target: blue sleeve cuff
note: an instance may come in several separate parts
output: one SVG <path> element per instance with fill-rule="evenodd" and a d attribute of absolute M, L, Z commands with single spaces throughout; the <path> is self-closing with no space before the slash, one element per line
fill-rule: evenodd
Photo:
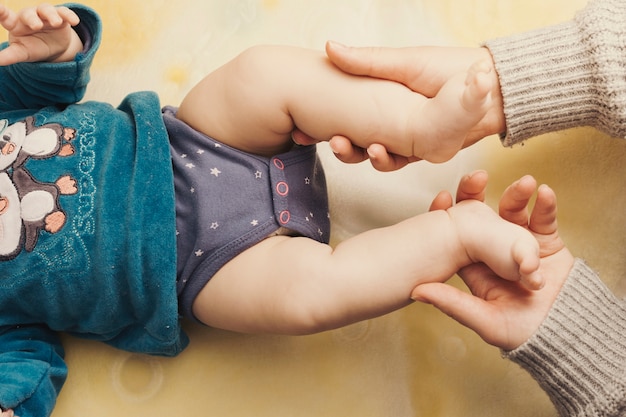
<path fill-rule="evenodd" d="M 22 417 L 49 416 L 54 406 L 59 392 L 67 376 L 67 368 L 63 358 L 64 352 L 57 334 L 42 326 L 8 326 L 0 329 L 0 374 L 3 380 L 0 392 L 0 408 L 5 409 L 13 409 L 16 415 Z"/>

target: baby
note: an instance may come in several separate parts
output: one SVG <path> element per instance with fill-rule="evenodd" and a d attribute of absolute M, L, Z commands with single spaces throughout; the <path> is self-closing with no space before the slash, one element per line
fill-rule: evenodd
<path fill-rule="evenodd" d="M 101 39 L 101 23 L 95 11 L 83 6 L 59 7 L 44 5 L 14 12 L 0 5 L 0 24 L 9 31 L 9 41 L 0 52 L 0 292 L 0 415 L 49 416 L 67 373 L 57 332 L 66 332 L 134 352 L 172 356 L 184 349 L 188 341 L 181 329 L 179 314 L 207 325 L 235 331 L 304 334 L 331 329 L 387 313 L 409 304 L 412 290 L 423 282 L 443 282 L 464 266 L 483 261 L 499 275 L 537 290 L 543 285 L 537 241 L 526 229 L 504 220 L 477 199 L 412 217 L 398 224 L 358 235 L 333 247 L 328 245 L 330 230 L 325 178 L 314 146 L 295 145 L 290 134 L 296 127 L 316 141 L 343 134 L 361 147 L 377 142 L 398 155 L 440 162 L 451 157 L 464 143 L 459 133 L 483 117 L 491 79 L 479 64 L 450 82 L 440 96 L 428 101 L 399 84 L 343 74 L 319 52 L 290 47 L 264 46 L 249 49 L 208 76 L 190 91 L 179 107 L 162 107 L 154 92 L 130 93 L 117 108 L 103 102 L 81 102 L 89 79 L 89 68 Z M 420 133 L 437 125 L 449 125 L 449 141 L 435 144 L 420 140 Z M 463 179 L 464 194 L 484 191 L 484 172 Z M 430 118 L 432 126 L 414 122 Z"/>

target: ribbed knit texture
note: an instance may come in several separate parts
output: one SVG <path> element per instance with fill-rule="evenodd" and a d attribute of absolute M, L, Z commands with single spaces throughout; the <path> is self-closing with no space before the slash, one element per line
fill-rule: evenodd
<path fill-rule="evenodd" d="M 537 135 L 579 126 L 593 126 L 614 137 L 626 137 L 626 0 L 602 0 L 592 2 L 571 21 L 509 37 L 492 40 L 485 43 L 492 54 L 501 84 L 507 129 L 502 138 L 504 145 L 510 146 Z M 626 303 L 616 298 L 604 285 L 598 276 L 581 260 L 577 260 L 569 277 L 546 319 L 533 337 L 517 349 L 503 354 L 527 370 L 547 393 L 561 416 L 574 417 L 609 417 L 626 416 Z"/>
<path fill-rule="evenodd" d="M 623 138 L 626 134 L 626 5 L 623 0 L 593 1 L 571 21 L 509 37 L 490 40 L 485 43 L 492 54 L 501 85 L 507 129 L 502 144 L 509 146 L 540 134 L 581 126 L 593 126 L 612 136 Z"/>
<path fill-rule="evenodd" d="M 591 269 L 581 260 L 577 260 L 572 271 L 547 318 L 535 334 L 523 345 L 511 352 L 504 352 L 504 356 L 512 360 L 528 371 L 547 393 L 561 416 L 575 417 L 609 417 L 626 415 L 626 303 L 616 298 Z"/>

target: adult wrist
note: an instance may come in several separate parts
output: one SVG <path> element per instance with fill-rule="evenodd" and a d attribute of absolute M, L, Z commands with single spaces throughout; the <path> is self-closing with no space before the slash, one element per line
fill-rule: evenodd
<path fill-rule="evenodd" d="M 506 131 L 501 136 L 504 146 L 510 146 L 540 134 L 580 125 L 581 119 L 590 119 L 594 117 L 593 111 L 586 115 L 581 114 L 581 109 L 586 109 L 593 96 L 588 88 L 581 88 L 590 80 L 589 64 L 576 27 L 571 21 L 562 25 L 545 28 L 509 37 L 487 41 L 485 45 L 491 53 L 500 83 L 506 127 Z M 576 60 L 577 65 L 571 65 L 571 59 Z"/>
<path fill-rule="evenodd" d="M 507 37 L 488 41 L 484 44 L 492 54 L 500 81 L 507 131 L 502 144 L 509 146 L 537 135 L 580 126 L 593 126 L 614 137 L 626 137 L 626 126 L 623 113 L 626 101 L 626 84 L 623 75 L 626 70 L 626 57 L 623 52 L 626 33 L 623 23 L 626 19 L 626 11 L 622 0 L 605 0 L 592 2 L 568 22 Z"/>
<path fill-rule="evenodd" d="M 510 352 L 503 352 L 503 356 L 518 364 L 528 372 L 547 393 L 561 415 L 582 416 L 595 415 L 618 416 L 619 411 L 612 415 L 608 410 L 626 406 L 626 389 L 624 382 L 626 367 L 626 320 L 623 301 L 617 299 L 592 270 L 581 260 L 577 259 L 568 279 L 556 300 L 549 314 L 537 331 L 525 344 Z"/>

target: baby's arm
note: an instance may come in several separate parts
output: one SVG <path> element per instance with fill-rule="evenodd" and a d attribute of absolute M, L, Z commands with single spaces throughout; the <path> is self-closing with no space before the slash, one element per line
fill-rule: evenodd
<path fill-rule="evenodd" d="M 24 325 L 20 326 L 0 326 L 0 411 L 0 417 L 9 417 L 14 414 L 21 417 L 49 416 L 67 376 L 67 368 L 63 358 L 64 351 L 57 333 L 42 325 Z"/>
<path fill-rule="evenodd" d="M 72 27 L 79 23 L 79 19 L 75 12 L 64 6 L 55 7 L 46 4 L 35 7 L 25 8 L 17 13 L 0 4 L 0 23 L 9 33 L 9 46 L 0 52 L 0 65 L 4 66 L 22 62 L 36 62 L 40 61 L 59 62 L 74 60 L 75 55 L 83 49 L 82 42 Z"/>
<path fill-rule="evenodd" d="M 392 226 L 369 231 L 342 242 L 335 249 L 310 239 L 281 236 L 269 238 L 244 252 L 223 267 L 208 283 L 194 302 L 193 311 L 198 319 L 211 326 L 242 332 L 261 332 L 295 334 L 315 333 L 385 314 L 409 304 L 411 291 L 420 283 L 445 281 L 461 268 L 482 260 L 510 280 L 537 280 L 536 273 L 539 263 L 537 242 L 525 229 L 501 219 L 486 205 L 477 201 L 467 201 L 445 210 L 439 210 L 419 215 Z"/>
<path fill-rule="evenodd" d="M 285 150 L 292 145 L 291 134 L 295 126 L 317 141 L 328 140 L 335 135 L 350 137 L 353 143 L 364 148 L 375 143 L 383 144 L 389 152 L 409 157 L 414 156 L 436 162 L 449 159 L 462 147 L 466 130 L 484 116 L 492 81 L 489 69 L 478 64 L 470 70 L 455 77 L 441 90 L 436 99 L 430 100 L 401 84 L 384 80 L 348 75 L 332 65 L 322 52 L 300 48 L 279 46 L 257 46 L 249 49 L 209 75 L 194 88 L 181 103 L 178 117 L 200 131 L 239 149 L 258 154 L 269 155 Z M 446 141 L 428 141 L 429 137 L 447 137 Z"/>

